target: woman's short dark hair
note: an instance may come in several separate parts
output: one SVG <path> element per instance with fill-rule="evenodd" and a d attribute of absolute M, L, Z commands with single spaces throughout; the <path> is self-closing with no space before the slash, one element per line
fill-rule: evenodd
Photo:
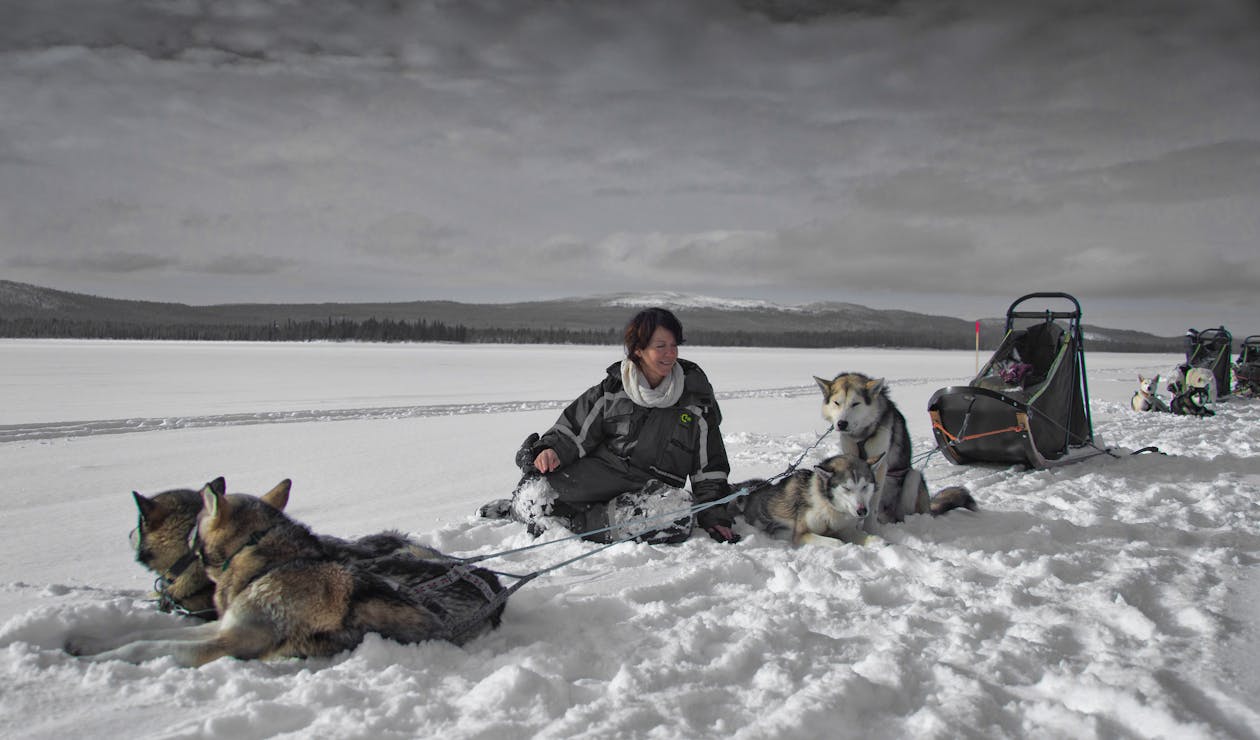
<path fill-rule="evenodd" d="M 624 336 L 624 344 L 627 357 L 638 363 L 635 352 L 647 348 L 653 334 L 658 328 L 663 327 L 673 334 L 677 344 L 682 345 L 684 340 L 682 325 L 675 315 L 669 310 L 657 307 L 642 310 L 630 320 L 625 329 Z"/>

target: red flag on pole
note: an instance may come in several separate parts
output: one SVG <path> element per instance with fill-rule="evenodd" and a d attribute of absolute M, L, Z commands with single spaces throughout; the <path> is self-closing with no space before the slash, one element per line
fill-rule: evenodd
<path fill-rule="evenodd" d="M 979 357 L 980 335 L 980 320 L 975 321 L 975 355 L 976 375 L 979 371 Z"/>

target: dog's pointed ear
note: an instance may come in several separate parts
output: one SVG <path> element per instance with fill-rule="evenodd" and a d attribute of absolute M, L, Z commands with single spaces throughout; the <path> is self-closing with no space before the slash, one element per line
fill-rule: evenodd
<path fill-rule="evenodd" d="M 831 393 L 831 385 L 832 381 L 825 380 L 814 375 L 814 379 L 821 389 L 824 398 L 830 397 Z"/>
<path fill-rule="evenodd" d="M 1158 374 L 1157 374 L 1152 378 L 1151 383 L 1153 387 L 1157 387 L 1159 382 L 1160 375 Z"/>
<path fill-rule="evenodd" d="M 279 483 L 269 491 L 260 497 L 262 501 L 278 511 L 283 511 L 287 503 L 291 485 L 291 480 L 286 478 Z"/>
<path fill-rule="evenodd" d="M 229 515 L 230 511 L 229 503 L 226 494 L 214 490 L 208 483 L 201 491 L 203 502 L 203 511 L 208 521 L 216 523 Z"/>
<path fill-rule="evenodd" d="M 220 495 L 226 495 L 226 485 L 224 477 L 220 476 L 206 484 L 206 487 Z"/>
<path fill-rule="evenodd" d="M 867 382 L 866 387 L 870 394 L 873 396 L 877 395 L 883 391 L 885 384 L 885 378 L 878 378 L 876 379 L 872 379 Z"/>
<path fill-rule="evenodd" d="M 143 518 L 148 519 L 157 508 L 157 504 L 151 499 L 135 491 L 131 491 L 140 515 Z"/>
<path fill-rule="evenodd" d="M 814 471 L 817 476 L 821 478 L 824 483 L 828 483 L 834 474 L 831 470 L 819 466 L 815 466 Z"/>

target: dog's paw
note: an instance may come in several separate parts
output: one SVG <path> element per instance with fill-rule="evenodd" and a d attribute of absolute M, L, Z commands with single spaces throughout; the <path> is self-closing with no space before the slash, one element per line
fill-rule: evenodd
<path fill-rule="evenodd" d="M 85 662 L 99 663 L 113 661 L 121 661 L 134 664 L 139 664 L 154 657 L 145 652 L 143 643 L 129 643 L 120 646 L 87 653 L 77 653 L 78 657 Z"/>
<path fill-rule="evenodd" d="M 63 649 L 66 653 L 78 657 L 94 656 L 116 648 L 120 643 L 118 636 L 110 636 L 86 633 L 70 634 L 63 643 Z"/>
<path fill-rule="evenodd" d="M 844 547 L 844 540 L 808 532 L 800 536 L 797 545 L 810 545 L 837 548 Z"/>

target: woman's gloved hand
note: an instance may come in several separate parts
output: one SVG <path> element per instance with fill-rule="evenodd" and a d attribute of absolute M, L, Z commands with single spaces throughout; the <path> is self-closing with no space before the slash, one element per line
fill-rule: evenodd
<path fill-rule="evenodd" d="M 704 528 L 711 538 L 718 542 L 733 544 L 738 543 L 742 538 L 728 526 L 717 524 Z"/>

